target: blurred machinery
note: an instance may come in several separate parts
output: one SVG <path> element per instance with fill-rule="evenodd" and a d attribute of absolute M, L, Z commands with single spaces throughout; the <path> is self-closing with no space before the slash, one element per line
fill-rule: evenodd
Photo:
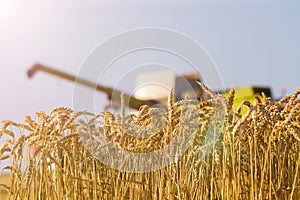
<path fill-rule="evenodd" d="M 201 81 L 199 73 L 194 73 L 184 74 L 181 76 L 177 76 L 175 72 L 170 70 L 160 70 L 144 73 L 138 74 L 136 81 L 136 89 L 134 95 L 123 94 L 125 101 L 128 102 L 129 107 L 133 109 L 138 110 L 140 106 L 145 105 L 154 106 L 152 105 L 158 104 L 166 106 L 167 100 L 171 89 L 174 88 L 175 99 L 180 100 L 185 98 L 196 99 L 200 99 L 204 100 L 206 97 L 197 83 L 197 81 Z M 115 107 L 119 105 L 112 105 L 112 98 L 115 97 L 119 98 L 122 92 L 111 88 L 103 86 L 73 75 L 61 71 L 51 67 L 39 64 L 35 64 L 26 72 L 29 78 L 33 77 L 36 73 L 36 72 L 40 71 L 74 82 L 81 84 L 90 88 L 95 89 L 106 94 L 108 98 L 108 104 L 107 108 L 111 106 Z"/>
<path fill-rule="evenodd" d="M 235 95 L 233 107 L 235 109 L 240 105 L 241 105 L 244 100 L 247 100 L 251 102 L 252 104 L 254 101 L 254 96 L 257 95 L 262 99 L 262 93 L 264 93 L 266 97 L 272 97 L 272 93 L 270 88 L 268 87 L 263 87 L 247 86 L 243 86 L 245 87 L 241 87 L 235 88 Z M 226 90 L 225 93 L 226 98 L 229 94 L 229 90 Z"/>
<path fill-rule="evenodd" d="M 201 81 L 200 73 L 196 72 L 190 73 L 179 76 L 173 71 L 169 70 L 161 70 L 159 71 L 152 71 L 139 74 L 136 79 L 136 87 L 133 95 L 123 94 L 123 96 L 129 107 L 133 109 L 138 110 L 140 106 L 145 105 L 153 106 L 157 104 L 166 106 L 170 90 L 173 88 L 176 100 L 181 100 L 185 98 L 203 100 L 207 100 L 208 96 L 199 86 L 196 82 Z M 109 87 L 106 87 L 81 78 L 41 64 L 34 64 L 27 72 L 29 79 L 38 71 L 42 71 L 49 74 L 54 75 L 67 80 L 81 84 L 90 88 L 95 89 L 106 94 L 108 98 L 108 106 L 105 108 L 114 107 L 119 107 L 118 103 L 113 106 L 112 99 L 113 96 L 120 98 L 121 94 L 121 91 L 115 90 Z M 261 95 L 262 91 L 267 97 L 272 97 L 270 88 L 266 87 L 257 87 L 250 86 L 246 87 L 242 87 L 236 88 L 234 105 L 240 105 L 243 100 L 253 101 L 253 95 Z M 228 90 L 216 92 L 219 93 L 223 93 L 228 96 Z"/>

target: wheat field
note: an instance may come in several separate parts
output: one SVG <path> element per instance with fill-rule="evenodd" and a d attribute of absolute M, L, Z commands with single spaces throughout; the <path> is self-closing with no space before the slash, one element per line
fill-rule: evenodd
<path fill-rule="evenodd" d="M 0 135 L 8 138 L 0 149 L 1 162 L 8 159 L 10 164 L 3 167 L 1 173 L 10 175 L 9 181 L 0 185 L 2 193 L 9 199 L 141 199 L 266 199 L 300 199 L 300 100 L 298 96 L 300 88 L 293 94 L 276 101 L 263 95 L 262 99 L 256 96 L 254 104 L 246 100 L 237 109 L 233 110 L 234 90 L 232 89 L 228 98 L 213 93 L 205 88 L 211 97 L 208 101 L 197 102 L 189 100 L 174 102 L 172 91 L 169 98 L 167 113 L 159 113 L 164 120 L 156 122 L 152 115 L 158 110 L 143 105 L 137 114 L 125 115 L 124 106 L 120 114 L 114 114 L 107 112 L 96 114 L 80 111 L 74 111 L 68 108 L 60 107 L 55 108 L 48 114 L 42 111 L 37 112 L 33 117 L 26 116 L 22 123 L 3 120 Z M 117 170 L 99 161 L 99 156 L 115 156 L 114 152 L 110 152 L 104 147 L 98 144 L 101 138 L 106 138 L 115 146 L 134 153 L 152 152 L 168 145 L 176 135 L 187 134 L 193 130 L 195 135 L 191 144 L 175 162 L 161 168 L 141 173 Z M 132 129 L 143 130 L 151 124 L 163 127 L 149 137 L 137 138 L 127 132 Z M 182 129 L 182 118 L 197 120 L 197 126 L 190 129 Z M 192 107 L 193 111 L 183 116 L 184 105 Z M 140 163 L 131 163 L 131 167 L 135 168 Z M 122 128 L 125 124 L 129 125 L 126 129 Z M 154 124 L 162 121 L 166 122 L 161 124 Z M 167 157 L 172 155 L 163 155 Z"/>

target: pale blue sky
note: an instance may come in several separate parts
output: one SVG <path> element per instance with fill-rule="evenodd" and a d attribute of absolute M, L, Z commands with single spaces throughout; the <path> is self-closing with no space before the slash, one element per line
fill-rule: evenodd
<path fill-rule="evenodd" d="M 275 97 L 280 96 L 280 87 L 286 87 L 288 95 L 300 87 L 300 60 L 300 25 L 300 3 L 296 0 L 216 0 L 183 1 L 175 0 L 145 2 L 136 0 L 122 1 L 101 0 L 89 1 L 70 0 L 66 1 L 10 0 L 0 0 L 0 88 L 1 94 L 0 119 L 9 119 L 21 122 L 25 115 L 32 115 L 39 110 L 44 110 L 48 112 L 55 106 L 65 106 L 72 107 L 72 96 L 74 86 L 70 83 L 48 75 L 40 73 L 31 80 L 26 77 L 26 71 L 34 62 L 40 62 L 74 74 L 78 72 L 84 60 L 95 47 L 112 36 L 127 30 L 144 27 L 159 27 L 171 29 L 181 32 L 194 39 L 206 49 L 219 68 L 225 87 L 252 85 L 270 86 Z M 105 103 L 105 97 L 100 95 L 98 108 L 99 112 Z M 113 85 L 114 78 L 107 80 L 106 85 Z"/>

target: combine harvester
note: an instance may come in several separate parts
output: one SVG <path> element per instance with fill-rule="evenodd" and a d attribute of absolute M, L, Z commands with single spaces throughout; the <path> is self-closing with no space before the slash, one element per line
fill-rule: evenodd
<path fill-rule="evenodd" d="M 153 106 L 158 104 L 166 106 L 169 93 L 172 87 L 174 90 L 176 100 L 181 100 L 187 97 L 191 99 L 203 100 L 207 100 L 208 96 L 199 86 L 196 82 L 201 82 L 201 78 L 199 73 L 195 72 L 187 74 L 183 74 L 182 76 L 177 76 L 176 73 L 170 70 L 162 70 L 158 71 L 153 71 L 137 75 L 136 86 L 145 85 L 147 86 L 138 89 L 134 95 L 123 94 L 125 100 L 131 109 L 138 110 L 143 105 Z M 90 88 L 95 89 L 106 94 L 108 99 L 108 104 L 106 108 L 119 106 L 119 104 L 113 105 L 111 101 L 113 96 L 120 97 L 122 92 L 112 89 L 113 88 L 103 86 L 81 78 L 41 64 L 34 64 L 27 72 L 28 77 L 31 78 L 35 75 L 38 70 L 67 80 L 81 84 Z M 255 94 L 261 96 L 262 92 L 268 97 L 272 97 L 270 88 L 266 87 L 255 87 L 249 86 L 247 87 L 243 87 L 235 88 L 235 97 L 234 106 L 240 105 L 245 99 L 253 103 Z M 150 82 L 155 83 L 164 83 L 165 88 L 157 85 L 146 85 Z M 225 94 L 227 97 L 229 90 L 216 92 Z"/>

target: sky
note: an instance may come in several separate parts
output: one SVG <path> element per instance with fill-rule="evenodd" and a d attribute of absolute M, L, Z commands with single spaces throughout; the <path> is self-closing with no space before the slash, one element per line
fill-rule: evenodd
<path fill-rule="evenodd" d="M 76 75 L 92 51 L 99 45 L 113 36 L 125 31 L 146 27 L 155 27 L 173 30 L 191 37 L 206 50 L 217 66 L 225 88 L 253 85 L 271 87 L 274 98 L 282 96 L 281 88 L 286 88 L 286 94 L 290 94 L 300 87 L 300 38 L 299 13 L 300 3 L 296 0 L 197 0 L 183 1 L 175 0 L 149 1 L 129 0 L 125 1 L 107 0 L 88 1 L 72 0 L 59 1 L 17 0 L 0 0 L 0 89 L 1 93 L 0 118 L 21 122 L 27 114 L 33 116 L 36 111 L 43 110 L 49 113 L 51 109 L 57 106 L 65 106 L 73 108 L 73 100 L 74 84 L 43 73 L 36 74 L 32 79 L 27 79 L 26 72 L 34 63 L 39 62 Z M 110 71 L 102 84 L 112 87 L 122 75 L 119 69 L 125 61 Z M 102 111 L 106 103 L 104 94 L 99 94 L 96 103 L 97 111 Z"/>

